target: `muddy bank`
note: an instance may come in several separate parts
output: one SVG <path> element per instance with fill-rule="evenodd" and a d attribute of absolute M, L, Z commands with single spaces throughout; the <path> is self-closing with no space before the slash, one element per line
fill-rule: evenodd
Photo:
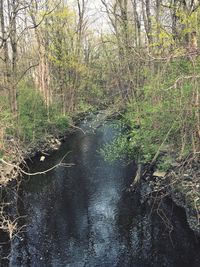
<path fill-rule="evenodd" d="M 164 197 L 170 197 L 176 205 L 183 208 L 186 214 L 187 220 L 190 227 L 196 235 L 200 236 L 200 158 L 189 158 L 184 161 L 180 163 L 175 163 L 176 167 L 172 167 L 168 172 L 164 173 L 157 171 L 153 171 L 148 173 L 145 177 L 149 184 L 151 189 L 150 190 L 149 195 L 154 194 L 159 198 Z"/>
<path fill-rule="evenodd" d="M 169 184 L 169 192 L 172 198 L 176 205 L 180 206 L 185 209 L 185 210 L 190 228 L 200 237 L 200 159 L 191 160 L 189 159 L 183 163 L 178 167 L 174 169 L 169 173 L 167 177 Z"/>

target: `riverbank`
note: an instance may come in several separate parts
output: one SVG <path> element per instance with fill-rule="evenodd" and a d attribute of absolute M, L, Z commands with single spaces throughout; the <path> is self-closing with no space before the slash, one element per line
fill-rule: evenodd
<path fill-rule="evenodd" d="M 39 137 L 38 139 L 27 142 L 16 138 L 12 136 L 5 137 L 3 148 L 4 152 L 2 160 L 0 159 L 0 186 L 4 187 L 21 175 L 21 170 L 26 169 L 26 161 L 31 158 L 38 154 L 42 156 L 41 160 L 43 160 L 54 151 L 58 150 L 65 139 L 72 133 L 76 130 L 81 130 L 76 125 L 89 113 L 80 113 L 70 119 L 66 117 L 69 120 L 66 127 L 61 129 L 55 127 L 54 130 L 46 129 L 46 132 Z"/>
<path fill-rule="evenodd" d="M 198 236 L 200 236 L 200 158 L 189 157 L 182 162 L 176 162 L 176 166 L 172 167 L 166 172 L 161 172 L 157 170 L 153 172 L 149 173 L 145 175 L 144 179 L 147 180 L 151 188 L 151 189 L 148 195 L 153 195 L 160 200 L 164 197 L 170 197 L 175 204 L 185 210 L 186 215 L 189 226 L 194 232 Z"/>
<path fill-rule="evenodd" d="M 32 158 L 37 154 L 42 156 L 42 160 L 53 152 L 59 149 L 61 145 L 66 139 L 69 135 L 76 131 L 80 131 L 84 133 L 83 128 L 78 127 L 79 123 L 85 119 L 92 120 L 91 126 L 90 127 L 94 130 L 99 127 L 107 120 L 115 118 L 121 116 L 113 107 L 108 110 L 99 111 L 95 113 L 90 111 L 78 113 L 71 117 L 66 128 L 61 130 L 55 128 L 55 131 L 49 133 L 47 129 L 46 134 L 42 135 L 39 139 L 29 143 L 14 139 L 12 136 L 5 140 L 5 151 L 4 156 L 2 162 L 0 156 L 0 186 L 7 186 L 9 182 L 15 179 L 21 174 L 20 170 L 26 167 L 26 160 Z M 93 117 L 96 116 L 96 118 Z"/>
<path fill-rule="evenodd" d="M 49 133 L 48 131 L 44 134 L 38 139 L 33 142 L 24 142 L 11 136 L 4 140 L 4 157 L 1 159 L 0 157 L 0 233 L 1 237 L 0 244 L 0 256 L 5 257 L 5 260 L 8 255 L 10 250 L 9 246 L 11 241 L 16 234 L 21 231 L 21 219 L 18 215 L 18 204 L 19 194 L 18 190 L 22 181 L 22 177 L 26 172 L 29 173 L 27 162 L 29 160 L 37 155 L 38 155 L 40 161 L 45 161 L 48 156 L 59 149 L 61 145 L 67 138 L 71 134 L 76 130 L 82 130 L 77 128 L 75 124 L 86 114 L 79 114 L 79 116 L 74 117 L 72 123 L 72 118 L 67 127 L 62 131 L 57 129 L 53 132 Z"/>
<path fill-rule="evenodd" d="M 113 111 L 108 112 L 106 111 L 102 111 L 97 114 L 89 113 L 80 114 L 73 118 L 65 132 L 60 133 L 56 132 L 55 136 L 49 134 L 42 137 L 37 143 L 27 145 L 22 143 L 20 144 L 10 139 L 8 151 L 12 154 L 12 161 L 3 160 L 0 165 L 1 173 L 0 180 L 1 184 L 0 185 L 1 195 L 0 199 L 1 203 L 0 208 L 1 209 L 0 216 L 0 226 L 1 242 L 6 244 L 9 246 L 0 245 L 0 255 L 4 255 L 5 259 L 8 255 L 7 251 L 11 251 L 9 247 L 12 240 L 21 230 L 23 219 L 19 217 L 18 210 L 18 202 L 20 201 L 19 190 L 21 182 L 23 182 L 20 176 L 24 176 L 24 169 L 28 172 L 27 167 L 27 160 L 37 158 L 37 163 L 44 161 L 44 165 L 48 164 L 48 157 L 53 155 L 57 151 L 58 151 L 63 143 L 67 142 L 69 137 L 73 135 L 74 132 L 80 132 L 81 136 L 87 133 L 78 125 L 82 121 L 83 127 L 88 124 L 86 127 L 91 134 L 104 123 L 108 119 L 119 116 L 117 114 L 113 115 Z M 48 171 L 42 170 L 48 175 L 50 169 L 52 170 L 52 166 L 58 166 L 57 165 L 52 165 Z"/>
<path fill-rule="evenodd" d="M 200 236 L 200 227 L 199 223 L 200 215 L 200 185 L 199 158 L 191 160 L 191 158 L 185 159 L 185 161 L 179 162 L 173 162 L 173 164 L 167 172 L 163 172 L 155 169 L 154 171 L 146 174 L 145 178 L 151 189 L 149 193 L 147 191 L 147 197 L 151 197 L 153 193 L 156 197 L 161 198 L 166 196 L 171 198 L 176 205 L 182 207 L 186 213 L 189 226 L 196 234 Z M 48 156 L 54 151 L 58 150 L 63 142 L 73 131 L 79 131 L 85 134 L 83 129 L 78 127 L 78 123 L 86 118 L 91 121 L 89 127 L 94 130 L 101 126 L 106 120 L 115 118 L 120 115 L 117 113 L 103 111 L 96 114 L 94 119 L 94 114 L 83 114 L 78 117 L 74 118 L 73 122 L 67 129 L 65 133 L 53 135 L 47 135 L 39 140 L 38 143 L 28 147 L 22 145 L 21 148 L 12 145 L 12 139 L 10 142 L 10 151 L 15 148 L 15 153 L 18 153 L 18 160 L 2 164 L 0 164 L 0 178 L 1 188 L 5 188 L 14 180 L 19 176 L 21 169 L 26 168 L 25 162 L 27 158 L 32 158 L 38 154 L 41 161 L 45 161 Z"/>
<path fill-rule="evenodd" d="M 181 206 L 185 210 L 190 228 L 198 235 L 200 236 L 200 157 L 192 159 L 188 158 L 177 167 L 170 171 L 167 177 L 166 177 L 168 181 L 169 185 L 169 192 L 173 201 L 179 206 Z"/>
<path fill-rule="evenodd" d="M 64 136 L 60 138 L 52 135 L 49 135 L 42 139 L 38 142 L 33 145 L 29 145 L 27 148 L 26 145 L 27 144 L 19 143 L 16 146 L 16 141 L 14 145 L 11 139 L 8 146 L 9 150 L 12 155 L 12 159 L 11 161 L 2 159 L 0 165 L 0 185 L 3 186 L 7 186 L 9 182 L 10 182 L 15 179 L 21 174 L 20 170 L 22 169 L 20 168 L 26 167 L 25 161 L 29 158 L 30 158 L 34 157 L 38 152 L 42 155 L 48 155 L 54 151 L 59 149 L 61 143 Z"/>
<path fill-rule="evenodd" d="M 18 214 L 18 210 L 19 192 L 18 192 L 21 183 L 24 170 L 28 172 L 27 165 L 27 160 L 39 154 L 41 162 L 47 159 L 45 158 L 55 151 L 59 149 L 63 141 L 73 130 L 73 128 L 68 128 L 66 132 L 61 135 L 47 135 L 37 142 L 28 146 L 24 143 L 19 143 L 14 140 L 10 140 L 7 145 L 7 149 L 12 156 L 10 161 L 8 158 L 0 160 L 0 237 L 0 256 L 3 260 L 4 265 L 2 266 L 7 266 L 7 258 L 10 252 L 10 245 L 11 241 L 21 230 L 22 225 L 21 219 Z"/>
<path fill-rule="evenodd" d="M 9 254 L 8 265 L 4 262 L 3 266 L 81 266 L 137 266 L 158 267 L 164 265 L 168 267 L 187 267 L 189 263 L 192 267 L 197 267 L 200 261 L 199 256 L 193 257 L 198 254 L 200 244 L 186 223 L 186 218 L 182 209 L 176 207 L 172 202 L 165 198 L 160 206 L 158 201 L 155 206 L 154 200 L 149 197 L 145 200 L 145 196 L 149 191 L 149 181 L 142 181 L 136 192 L 127 191 L 136 171 L 136 166 L 133 161 L 126 165 L 122 159 L 111 164 L 105 160 L 99 152 L 101 147 L 112 142 L 124 129 L 117 127 L 113 120 L 106 122 L 100 126 L 96 116 L 90 119 L 84 119 L 79 126 L 83 129 L 69 136 L 59 149 L 50 155 L 44 162 L 40 162 L 40 156 L 35 157 L 28 163 L 30 172 L 36 172 L 40 173 L 33 177 L 24 177 L 19 189 L 14 192 L 10 190 L 7 202 L 13 203 L 10 212 L 13 217 L 13 221 L 18 223 L 18 229 L 10 233 L 11 238 L 7 252 L 4 250 L 4 257 Z M 55 165 L 62 160 L 67 153 L 63 165 L 43 175 L 43 170 Z M 65 163 L 75 163 L 71 168 L 65 168 Z M 168 218 L 167 225 L 164 215 Z M 103 116 L 99 115 L 99 119 Z"/>

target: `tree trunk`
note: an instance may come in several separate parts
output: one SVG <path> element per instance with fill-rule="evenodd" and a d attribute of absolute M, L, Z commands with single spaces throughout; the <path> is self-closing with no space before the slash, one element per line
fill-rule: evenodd
<path fill-rule="evenodd" d="M 46 43 L 42 35 L 37 26 L 36 18 L 35 17 L 33 13 L 31 13 L 31 16 L 33 23 L 38 46 L 39 61 L 39 65 L 35 75 L 35 81 L 37 89 L 41 92 L 42 95 L 46 105 L 47 110 L 52 101 L 50 86 L 50 77 L 48 60 L 46 54 Z"/>
<path fill-rule="evenodd" d="M 3 1 L 5 0 L 0 0 L 0 14 L 1 26 L 2 42 L 0 46 L 2 48 L 3 52 L 3 59 L 2 57 L 3 62 L 4 70 L 3 68 L 4 85 L 5 89 L 9 89 L 8 87 L 10 74 L 9 67 L 9 62 L 8 45 L 7 38 L 8 38 L 6 33 L 5 24 L 4 12 L 4 8 Z"/>
<path fill-rule="evenodd" d="M 152 29 L 151 14 L 150 6 L 151 6 L 150 0 L 145 0 L 146 12 L 146 17 L 145 28 L 147 35 L 148 41 L 150 45 L 153 43 Z"/>
<path fill-rule="evenodd" d="M 10 94 L 11 102 L 11 110 L 15 118 L 17 118 L 18 113 L 17 96 L 17 26 L 16 22 L 17 12 L 17 5 L 16 0 L 12 0 L 11 4 L 10 22 L 11 32 L 10 36 L 12 55 L 12 64 L 11 71 L 12 69 L 11 78 Z"/>
<path fill-rule="evenodd" d="M 172 0 L 172 6 L 173 6 L 171 14 L 172 20 L 172 33 L 174 41 L 177 41 L 178 37 L 177 20 L 178 22 L 177 11 L 177 0 Z"/>

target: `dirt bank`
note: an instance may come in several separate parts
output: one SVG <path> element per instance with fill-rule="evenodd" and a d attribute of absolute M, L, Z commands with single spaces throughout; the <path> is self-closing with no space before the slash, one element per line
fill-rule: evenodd
<path fill-rule="evenodd" d="M 199 237 L 200 235 L 200 157 L 192 158 L 188 158 L 183 161 L 176 164 L 176 167 L 172 167 L 167 173 L 163 173 L 156 171 L 147 174 L 145 177 L 149 184 L 151 189 L 149 193 L 149 196 L 155 195 L 157 199 L 164 197 L 170 197 L 176 205 L 181 207 L 185 210 L 189 226 Z"/>

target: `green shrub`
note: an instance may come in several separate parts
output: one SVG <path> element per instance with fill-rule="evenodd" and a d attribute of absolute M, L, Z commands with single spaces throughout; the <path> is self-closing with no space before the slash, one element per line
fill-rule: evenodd
<path fill-rule="evenodd" d="M 162 66 L 158 66 L 161 70 L 159 71 L 149 78 L 148 83 L 142 89 L 142 93 L 139 100 L 132 99 L 127 106 L 124 116 L 124 123 L 128 126 L 129 130 L 121 137 L 113 141 L 113 143 L 103 148 L 102 153 L 106 159 L 117 159 L 123 154 L 127 154 L 144 163 L 147 163 L 151 161 L 157 153 L 162 145 L 168 145 L 174 149 L 182 156 L 185 156 L 192 152 L 193 134 L 196 130 L 195 108 L 191 104 L 191 100 L 195 93 L 195 84 L 192 80 L 187 78 L 193 71 L 191 62 L 186 59 L 180 59 L 169 64 L 166 68 L 164 74 L 161 75 Z M 161 169 L 167 169 L 171 163 L 166 160 L 159 163 Z M 177 77 L 181 78 L 176 85 Z M 186 79 L 182 78 L 186 75 Z"/>
<path fill-rule="evenodd" d="M 67 131 L 65 130 L 67 130 L 69 126 L 70 118 L 67 114 L 67 116 L 57 116 L 59 115 L 55 116 L 56 115 L 52 116 L 48 122 L 47 127 L 48 132 L 52 134 L 61 134 L 65 132 Z"/>
<path fill-rule="evenodd" d="M 19 91 L 19 126 L 21 139 L 28 142 L 36 141 L 42 138 L 46 134 L 57 134 L 65 132 L 69 125 L 69 121 L 70 119 L 68 115 L 64 116 L 60 115 L 56 106 L 51 106 L 47 109 L 42 97 L 40 93 L 35 89 L 30 87 L 22 86 Z"/>
<path fill-rule="evenodd" d="M 126 137 L 126 135 L 119 135 L 121 136 L 117 137 L 109 144 L 104 145 L 100 150 L 100 153 L 104 158 L 107 162 L 111 163 L 119 159 L 123 159 L 125 155 L 127 155 L 129 149 L 128 147 L 128 143 Z"/>
<path fill-rule="evenodd" d="M 162 157 L 158 160 L 158 161 L 156 165 L 156 168 L 161 171 L 165 171 L 169 170 L 169 169 L 172 165 L 173 159 L 170 155 L 166 155 Z"/>
<path fill-rule="evenodd" d="M 0 149 L 0 158 L 3 158 L 4 154 L 4 151 Z"/>
<path fill-rule="evenodd" d="M 78 102 L 78 107 L 77 108 L 78 112 L 82 112 L 80 113 L 84 112 L 82 113 L 89 111 L 94 111 L 95 108 L 90 104 L 85 101 L 84 101 L 80 99 L 79 104 Z"/>
<path fill-rule="evenodd" d="M 33 88 L 21 88 L 19 91 L 18 104 L 19 102 L 19 124 L 20 134 L 21 138 L 25 141 L 33 141 L 40 138 L 44 134 L 46 130 L 47 120 L 48 120 L 47 111 L 41 95 L 40 94 L 40 93 Z"/>

